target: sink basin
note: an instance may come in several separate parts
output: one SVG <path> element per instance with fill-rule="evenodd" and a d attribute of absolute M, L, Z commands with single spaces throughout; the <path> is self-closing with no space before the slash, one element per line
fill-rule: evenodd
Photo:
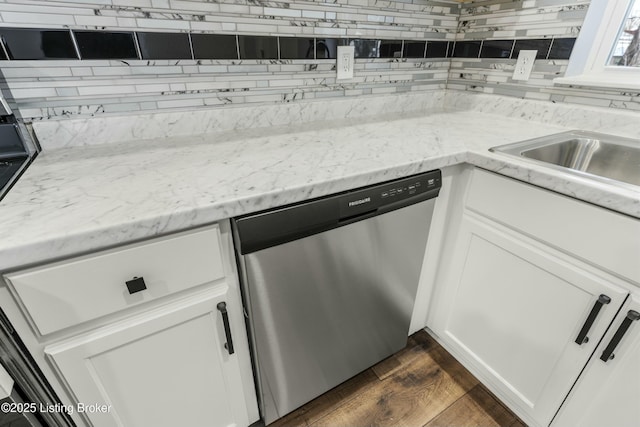
<path fill-rule="evenodd" d="M 491 152 L 500 152 L 515 156 L 546 165 L 553 168 L 597 179 L 640 186 L 640 141 L 631 139 L 584 131 L 570 131 L 516 143 L 490 148 Z"/>

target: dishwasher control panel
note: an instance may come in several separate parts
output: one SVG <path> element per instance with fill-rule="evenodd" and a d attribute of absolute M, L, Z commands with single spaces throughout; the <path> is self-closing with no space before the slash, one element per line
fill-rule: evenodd
<path fill-rule="evenodd" d="M 382 207 L 404 201 L 421 195 L 424 193 L 439 189 L 441 185 L 441 172 L 437 170 L 388 183 L 350 192 L 342 196 L 339 204 L 340 216 L 341 220 L 373 212 Z"/>
<path fill-rule="evenodd" d="M 390 197 L 392 198 L 395 197 L 411 196 L 420 192 L 424 187 L 424 183 L 420 181 L 415 181 L 404 185 L 395 187 L 385 191 L 381 192 L 381 199 L 383 200 Z M 436 179 L 430 179 L 432 186 Z"/>
<path fill-rule="evenodd" d="M 423 175 L 411 179 L 411 178 L 395 183 L 384 189 L 380 192 L 380 197 L 383 203 L 387 202 L 393 202 L 399 199 L 403 199 L 409 197 L 440 187 L 441 183 L 441 177 L 439 173 L 437 174 L 434 173 L 432 177 L 431 174 Z"/>
<path fill-rule="evenodd" d="M 339 227 L 437 197 L 441 186 L 441 171 L 435 170 L 400 179 L 328 196 L 309 201 L 234 218 L 233 222 L 238 241 L 239 254 L 244 255 Z"/>

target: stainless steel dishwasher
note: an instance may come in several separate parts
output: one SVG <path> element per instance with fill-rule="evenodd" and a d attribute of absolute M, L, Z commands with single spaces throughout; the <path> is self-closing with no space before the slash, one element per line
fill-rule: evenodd
<path fill-rule="evenodd" d="M 441 186 L 441 172 L 437 170 L 402 179 L 234 219 L 234 236 L 241 276 L 244 301 L 252 347 L 261 412 L 266 425 L 270 423 L 399 350 L 405 346 L 435 201 Z"/>

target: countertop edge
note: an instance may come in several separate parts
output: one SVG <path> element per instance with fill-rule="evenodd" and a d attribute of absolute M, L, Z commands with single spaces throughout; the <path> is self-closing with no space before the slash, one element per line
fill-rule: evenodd
<path fill-rule="evenodd" d="M 311 182 L 301 186 L 274 190 L 268 193 L 247 195 L 239 198 L 232 198 L 204 206 L 197 206 L 190 209 L 111 225 L 89 231 L 67 234 L 59 238 L 39 241 L 21 246 L 13 246 L 0 251 L 0 270 L 4 273 L 62 260 L 203 226 L 244 214 L 282 206 L 278 200 L 284 198 L 288 199 L 288 204 L 306 200 L 427 171 L 466 163 L 552 191 L 622 214 L 640 219 L 640 193 L 623 190 L 570 175 L 495 153 L 467 150 L 422 159 L 409 163 L 338 178 L 331 181 Z"/>

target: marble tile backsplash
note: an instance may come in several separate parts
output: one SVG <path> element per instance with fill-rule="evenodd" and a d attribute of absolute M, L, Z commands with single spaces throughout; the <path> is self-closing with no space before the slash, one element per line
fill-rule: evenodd
<path fill-rule="evenodd" d="M 565 73 L 567 51 L 581 28 L 590 0 L 482 0 L 463 3 L 443 0 L 337 0 L 330 2 L 315 0 L 47 0 L 0 0 L 0 27 L 21 35 L 19 29 L 34 28 L 77 33 L 103 31 L 144 35 L 135 39 L 137 54 L 129 52 L 130 59 L 100 56 L 77 59 L 40 60 L 35 51 L 18 60 L 0 60 L 3 92 L 24 121 L 32 121 L 204 109 L 221 106 L 297 103 L 302 100 L 323 100 L 387 94 L 427 94 L 447 89 L 546 101 L 582 104 L 640 111 L 640 92 L 554 86 L 553 79 Z M 355 63 L 355 79 L 345 82 L 335 80 L 335 60 L 317 50 L 317 40 L 346 40 L 350 39 L 383 40 L 379 50 L 388 58 L 358 58 Z M 212 42 L 224 38 L 237 40 L 239 50 L 242 37 L 253 37 L 279 38 L 278 52 L 267 59 L 212 59 L 234 55 L 220 53 L 223 43 L 212 49 Z M 541 51 L 529 82 L 518 82 L 511 80 L 518 50 L 533 47 Z M 173 42 L 184 44 L 169 58 L 146 42 L 161 38 L 158 33 L 171 34 Z M 298 59 L 304 47 L 299 42 L 316 43 L 316 58 Z M 78 52 L 94 41 L 91 36 L 75 40 Z M 395 57 L 399 41 L 402 46 L 402 58 Z M 192 57 L 183 53 L 189 41 Z M 3 50 L 0 58 L 12 56 Z M 63 54 L 71 56 L 69 45 Z M 251 46 L 242 44 L 247 53 Z"/>
<path fill-rule="evenodd" d="M 465 58 L 452 60 L 448 81 L 447 89 L 508 96 L 517 98 L 623 109 L 640 111 L 640 90 L 617 90 L 554 85 L 553 79 L 564 75 L 569 61 L 561 58 L 562 54 L 573 47 L 572 38 L 578 36 L 591 0 L 527 0 L 523 1 L 479 0 L 465 4 L 461 7 L 457 40 L 474 40 L 486 38 L 501 39 L 517 38 L 512 59 L 488 58 L 473 59 Z M 526 81 L 514 81 L 512 77 L 516 63 L 517 53 L 521 49 L 534 49 L 539 51 L 530 79 Z M 534 43 L 521 38 L 541 39 Z M 546 38 L 548 45 L 540 45 Z"/>
<path fill-rule="evenodd" d="M 356 60 L 354 80 L 346 82 L 336 82 L 335 59 L 290 59 L 276 53 L 264 58 L 253 58 L 248 37 L 257 36 L 327 39 L 437 40 L 454 41 L 460 4 L 452 1 L 414 0 L 384 1 L 377 0 L 295 1 L 269 0 L 72 0 L 27 1 L 23 0 L 0 0 L 0 27 L 66 29 L 78 33 L 84 31 L 103 31 L 129 33 L 190 33 L 196 59 L 139 59 L 41 60 L 1 61 L 0 66 L 5 79 L 4 92 L 25 121 L 169 110 L 208 108 L 212 106 L 276 103 L 394 93 L 423 92 L 445 89 L 450 60 L 443 58 L 364 58 Z M 238 38 L 240 48 L 247 52 L 244 59 L 211 59 L 208 45 L 201 42 L 210 36 Z M 85 45 L 93 40 L 84 40 Z"/>

